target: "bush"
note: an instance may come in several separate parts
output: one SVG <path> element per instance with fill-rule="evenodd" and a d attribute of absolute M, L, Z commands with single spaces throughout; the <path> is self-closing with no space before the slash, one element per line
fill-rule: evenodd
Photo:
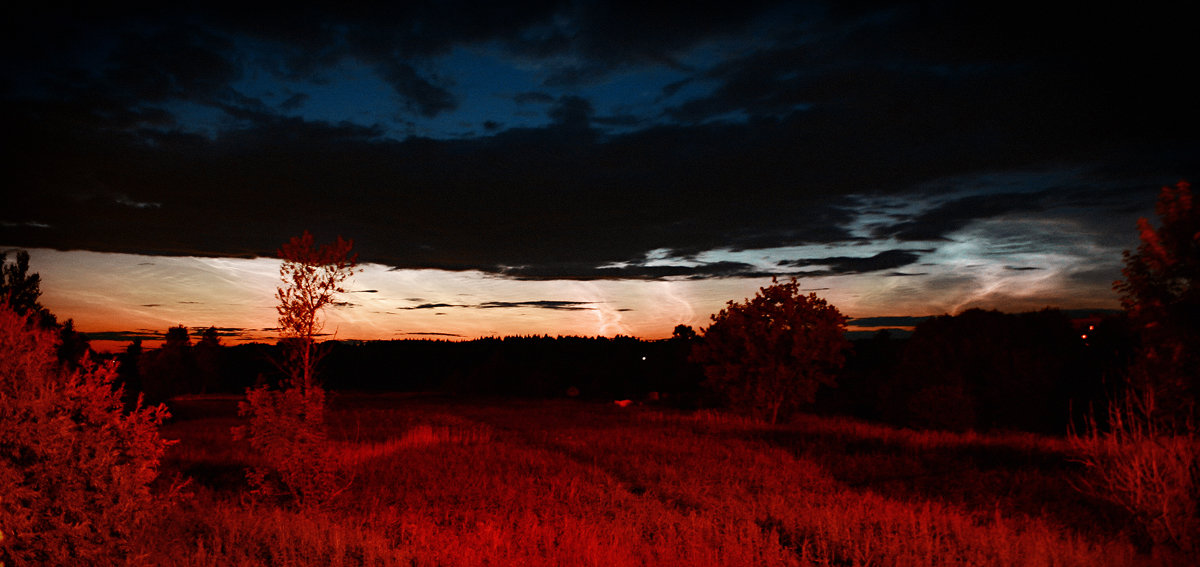
<path fill-rule="evenodd" d="M 1194 558 L 1200 559 L 1200 439 L 1193 432 L 1175 433 L 1161 430 L 1155 418 L 1156 395 L 1153 391 L 1133 390 L 1124 399 L 1109 406 L 1107 430 L 1102 429 L 1092 418 L 1083 433 L 1071 435 L 1072 444 L 1088 474 L 1078 483 L 1081 491 L 1121 506 L 1133 515 L 1147 540 L 1158 546 L 1169 545 Z"/>
<path fill-rule="evenodd" d="M 85 361 L 71 371 L 57 361 L 58 338 L 54 331 L 39 329 L 29 316 L 16 313 L 6 302 L 0 302 L 0 564 L 15 565 L 112 564 L 128 552 L 129 536 L 140 520 L 155 509 L 149 485 L 156 477 L 158 463 L 169 443 L 159 437 L 158 427 L 168 415 L 164 406 L 142 407 L 140 400 L 129 414 L 123 411 L 120 389 L 114 389 L 115 364 L 96 366 Z"/>
<path fill-rule="evenodd" d="M 1089 382 L 1083 372 L 1084 345 L 1065 313 L 1050 309 L 1016 315 L 970 308 L 957 316 L 945 315 L 922 321 L 906 344 L 895 372 L 881 392 L 881 414 L 899 425 L 958 431 L 1004 429 L 1061 434 L 1065 432 L 1071 400 L 1089 397 Z"/>
<path fill-rule="evenodd" d="M 318 386 L 302 387 L 290 385 L 277 390 L 263 386 L 247 390 L 247 399 L 239 403 L 239 415 L 249 418 L 249 424 L 233 429 L 235 440 L 246 440 L 261 459 L 261 464 L 248 468 L 247 477 L 255 494 L 268 497 L 289 496 L 301 506 L 320 506 L 330 501 L 338 493 L 335 464 L 330 454 L 324 416 L 325 406 L 325 391 Z"/>

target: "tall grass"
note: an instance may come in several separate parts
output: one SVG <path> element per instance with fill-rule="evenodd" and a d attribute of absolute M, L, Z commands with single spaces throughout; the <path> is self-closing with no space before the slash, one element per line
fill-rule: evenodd
<path fill-rule="evenodd" d="M 1172 546 L 1183 556 L 1200 561 L 1200 438 L 1190 426 L 1180 431 L 1164 431 L 1154 418 L 1156 398 L 1153 390 L 1129 392 L 1125 397 L 1109 405 L 1107 427 L 1101 427 L 1094 418 L 1089 420 L 1083 432 L 1071 436 L 1072 446 L 1089 473 L 1080 479 L 1079 486 L 1083 491 L 1114 502 L 1129 511 L 1142 529 L 1144 537 L 1157 546 Z"/>
<path fill-rule="evenodd" d="M 514 402 L 486 404 L 346 396 L 336 402 L 329 418 L 339 471 L 352 472 L 353 482 L 330 508 L 312 512 L 248 498 L 236 472 L 255 456 L 217 440 L 212 431 L 227 430 L 228 417 L 203 418 L 169 424 L 163 435 L 180 437 L 165 465 L 196 476 L 193 495 L 174 508 L 169 519 L 140 537 L 139 563 L 169 565 L 879 565 L 1129 565 L 1147 560 L 1122 535 L 1064 522 L 1060 517 L 999 503 L 1006 497 L 990 493 L 984 500 L 945 498 L 919 484 L 895 491 L 893 479 L 876 485 L 871 474 L 851 478 L 836 462 L 863 462 L 884 470 L 892 460 L 902 469 L 923 451 L 996 451 L 1007 460 L 1006 446 L 1031 447 L 1068 459 L 1062 446 L 1032 438 L 940 437 L 841 420 L 808 418 L 776 428 L 742 418 L 569 402 Z M 1044 470 L 1012 474 L 1011 487 Z M 1006 475 L 1004 468 L 972 473 Z"/>

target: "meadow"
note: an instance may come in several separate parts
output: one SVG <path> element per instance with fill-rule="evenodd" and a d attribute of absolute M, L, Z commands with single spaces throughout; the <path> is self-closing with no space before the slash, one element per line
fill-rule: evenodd
<path fill-rule="evenodd" d="M 131 563 L 185 566 L 270 565 L 1019 565 L 1119 565 L 1172 564 L 1172 560 L 1143 546 L 1123 510 L 1083 495 L 1072 485 L 1081 468 L 1065 439 L 1028 434 L 919 432 L 837 417 L 804 416 L 776 425 L 713 411 L 685 411 L 649 405 L 625 407 L 590 400 L 466 399 L 428 395 L 335 393 L 329 417 L 333 438 L 327 458 L 336 460 L 340 491 L 326 506 L 310 507 L 249 495 L 243 470 L 257 461 L 248 448 L 231 440 L 230 428 L 239 424 L 234 396 L 193 397 L 175 401 L 176 418 L 162 427 L 162 436 L 176 440 L 163 461 L 158 490 L 175 495 L 141 530 Z"/>

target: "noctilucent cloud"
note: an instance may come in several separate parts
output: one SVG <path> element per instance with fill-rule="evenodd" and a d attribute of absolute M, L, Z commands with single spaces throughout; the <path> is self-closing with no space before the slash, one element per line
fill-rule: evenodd
<path fill-rule="evenodd" d="M 17 7 L 4 25 L 1 94 L 5 109 L 5 206 L 0 209 L 0 250 L 26 249 L 43 280 L 43 303 L 107 348 L 163 333 L 168 326 L 219 327 L 230 342 L 272 338 L 278 245 L 307 229 L 324 242 L 339 234 L 355 240 L 363 269 L 328 317 L 326 333 L 350 339 L 461 338 L 512 334 L 668 336 L 678 323 L 700 328 L 729 300 L 742 300 L 775 277 L 795 277 L 869 329 L 966 309 L 1115 308 L 1122 250 L 1136 247 L 1136 218 L 1151 217 L 1158 189 L 1197 175 L 1195 98 L 1180 83 L 1194 68 L 1187 18 L 1169 11 L 1093 9 L 1083 13 L 941 3 L 740 2 L 708 9 L 651 7 L 645 3 L 555 2 L 505 4 L 440 2 L 371 10 L 329 6 L 257 11 L 251 7 L 100 8 L 67 14 L 38 6 Z"/>

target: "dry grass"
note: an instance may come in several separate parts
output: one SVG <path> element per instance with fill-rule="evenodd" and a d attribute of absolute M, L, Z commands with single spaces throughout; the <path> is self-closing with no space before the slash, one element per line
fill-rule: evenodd
<path fill-rule="evenodd" d="M 1070 456 L 1060 441 L 1024 436 L 951 436 L 908 432 L 846 420 L 806 418 L 778 427 L 712 413 L 698 414 L 567 401 L 478 404 L 409 398 L 344 396 L 330 414 L 340 467 L 353 472 L 353 483 L 331 508 L 314 515 L 247 499 L 244 482 L 229 474 L 254 458 L 213 435 L 228 430 L 227 416 L 172 423 L 163 434 L 180 438 L 166 465 L 196 477 L 194 495 L 175 506 L 168 521 L 146 533 L 136 562 L 176 565 L 1132 565 L 1155 559 L 1137 552 L 1120 529 L 1097 528 L 1073 515 L 1033 509 L 1019 492 L 1027 484 L 1041 490 L 1065 485 Z M 899 478 L 919 467 L 955 466 L 956 461 L 982 494 L 973 498 L 941 494 L 919 477 Z M 988 454 L 1012 465 L 983 466 Z M 937 465 L 921 465 L 924 453 L 933 453 Z"/>
<path fill-rule="evenodd" d="M 1071 446 L 1087 470 L 1077 483 L 1083 491 L 1114 503 L 1126 509 L 1136 520 L 1146 540 L 1159 547 L 1168 546 L 1187 556 L 1200 558 L 1200 439 L 1191 426 L 1181 432 L 1164 430 L 1153 420 L 1155 399 L 1153 392 L 1134 393 L 1109 407 L 1107 428 L 1102 428 L 1092 419 L 1083 433 L 1071 436 Z"/>

